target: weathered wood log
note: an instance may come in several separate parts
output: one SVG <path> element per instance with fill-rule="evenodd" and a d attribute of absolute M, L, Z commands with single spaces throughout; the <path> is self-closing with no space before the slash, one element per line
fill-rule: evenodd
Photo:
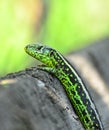
<path fill-rule="evenodd" d="M 62 85 L 56 77 L 44 71 L 36 69 L 38 67 L 32 67 L 16 73 L 9 74 L 4 77 L 0 78 L 0 130 L 84 130 L 84 129 L 75 113 L 65 92 Z M 109 79 L 108 81 L 109 71 L 108 69 L 109 63 L 108 57 L 109 53 L 109 39 L 104 40 L 100 43 L 94 44 L 86 48 L 74 53 L 70 54 L 67 56 L 69 60 L 76 68 L 79 72 L 81 76 L 84 80 L 89 91 L 95 103 L 100 115 L 105 128 L 105 130 L 109 129 L 109 91 Z"/>

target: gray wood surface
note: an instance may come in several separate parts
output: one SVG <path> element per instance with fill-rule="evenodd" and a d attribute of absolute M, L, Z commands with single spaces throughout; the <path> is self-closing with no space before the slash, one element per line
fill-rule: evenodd
<path fill-rule="evenodd" d="M 0 78 L 0 130 L 84 130 L 84 129 L 74 111 L 71 105 L 61 84 L 56 77 L 46 72 L 39 70 L 35 67 L 33 67 L 22 71 L 14 73 L 12 73 Z M 103 123 L 105 128 L 105 130 L 109 130 L 109 82 L 108 78 L 109 74 L 109 57 L 108 59 L 109 51 L 109 39 L 104 39 L 99 42 L 92 45 L 84 49 L 68 55 L 67 57 L 69 60 L 76 68 L 84 80 L 98 110 Z"/>

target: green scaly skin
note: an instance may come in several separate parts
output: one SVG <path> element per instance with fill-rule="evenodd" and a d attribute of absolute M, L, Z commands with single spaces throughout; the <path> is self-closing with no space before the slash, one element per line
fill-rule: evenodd
<path fill-rule="evenodd" d="M 72 105 L 80 120 L 86 130 L 104 130 L 103 126 L 98 113 L 94 104 L 83 82 L 75 70 L 73 66 L 71 66 L 67 60 L 57 51 L 56 50 L 49 47 L 45 46 L 41 44 L 30 44 L 25 47 L 25 51 L 30 55 L 36 59 L 42 62 L 45 66 L 42 67 L 42 69 L 47 71 L 55 75 L 60 81 L 62 83 L 67 94 L 69 99 L 70 99 Z"/>

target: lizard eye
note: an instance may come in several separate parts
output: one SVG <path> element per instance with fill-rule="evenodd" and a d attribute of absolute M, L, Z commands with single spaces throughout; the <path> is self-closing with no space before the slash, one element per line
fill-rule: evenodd
<path fill-rule="evenodd" d="M 39 46 L 38 45 L 37 50 L 41 50 L 43 46 Z"/>

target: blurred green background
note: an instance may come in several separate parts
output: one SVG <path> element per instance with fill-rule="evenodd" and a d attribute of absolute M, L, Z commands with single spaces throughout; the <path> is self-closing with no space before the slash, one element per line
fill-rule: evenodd
<path fill-rule="evenodd" d="M 23 69 L 28 66 L 35 66 L 33 58 L 29 57 L 24 51 L 24 47 L 29 43 L 40 42 L 48 45 L 55 48 L 61 52 L 61 53 L 65 54 L 74 50 L 79 49 L 84 47 L 88 44 L 103 37 L 108 36 L 109 32 L 109 10 L 108 12 L 109 4 L 109 0 L 79 0 L 75 1 L 71 0 L 19 0 L 0 0 L 0 56 L 0 77 L 8 73 L 17 71 Z"/>

